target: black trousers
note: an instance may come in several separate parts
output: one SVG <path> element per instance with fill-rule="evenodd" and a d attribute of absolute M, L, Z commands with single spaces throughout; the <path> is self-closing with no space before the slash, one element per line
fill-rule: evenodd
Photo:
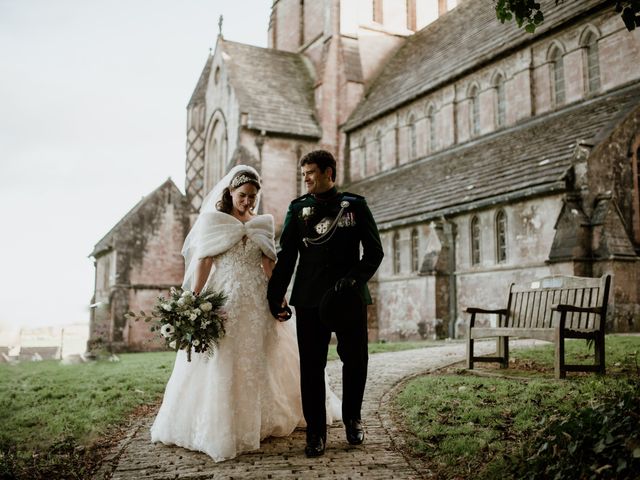
<path fill-rule="evenodd" d="M 326 434 L 326 404 L 325 371 L 329 344 L 332 332 L 320 322 L 318 308 L 296 308 L 297 335 L 300 360 L 301 389 L 303 412 L 307 425 L 307 433 Z M 343 378 L 342 415 L 344 420 L 360 420 L 361 410 L 367 374 L 368 353 L 367 313 L 365 305 L 359 318 L 354 318 L 350 325 L 342 331 L 336 333 L 338 354 L 343 364 L 342 374 Z"/>

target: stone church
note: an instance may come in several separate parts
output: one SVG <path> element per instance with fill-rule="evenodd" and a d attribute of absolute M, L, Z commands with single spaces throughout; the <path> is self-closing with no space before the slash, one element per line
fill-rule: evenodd
<path fill-rule="evenodd" d="M 337 155 L 339 188 L 365 195 L 378 224 L 386 256 L 371 285 L 375 303 L 370 308 L 370 340 L 464 336 L 467 306 L 503 307 L 509 284 L 552 274 L 614 276 L 608 329 L 617 331 L 640 330 L 640 37 L 640 31 L 628 32 L 609 2 L 590 0 L 561 2 L 543 0 L 545 22 L 532 34 L 497 21 L 492 2 L 441 0 L 273 0 L 268 32 L 268 49 L 237 43 L 219 36 L 214 51 L 209 55 L 187 108 L 186 196 L 170 180 L 144 199 L 99 242 L 92 253 L 96 266 L 96 287 L 91 320 L 91 336 L 126 349 L 148 348 L 146 326 L 131 325 L 122 314 L 131 309 L 148 308 L 157 293 L 181 282 L 180 245 L 208 190 L 235 164 L 249 164 L 261 171 L 264 184 L 261 211 L 273 214 L 279 229 L 289 201 L 303 193 L 297 160 L 315 147 L 327 149 Z"/>

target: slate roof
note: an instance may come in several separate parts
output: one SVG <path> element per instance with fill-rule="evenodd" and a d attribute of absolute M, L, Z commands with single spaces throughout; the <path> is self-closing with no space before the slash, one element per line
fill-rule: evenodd
<path fill-rule="evenodd" d="M 252 46 L 220 39 L 219 45 L 224 53 L 223 58 L 229 69 L 229 78 L 238 98 L 241 111 L 248 113 L 248 128 L 315 138 L 320 138 L 322 132 L 317 120 L 313 92 L 313 79 L 302 55 L 294 53 Z"/>
<path fill-rule="evenodd" d="M 602 129 L 610 128 L 609 123 L 620 121 L 620 115 L 640 105 L 640 82 L 600 97 L 567 107 L 563 110 L 539 116 L 524 124 L 485 136 L 371 178 L 348 186 L 348 190 L 365 196 L 381 229 L 425 220 L 519 198 L 566 189 L 565 176 L 572 163 L 573 155 L 577 141 L 593 144 L 595 138 Z"/>
<path fill-rule="evenodd" d="M 531 42 L 568 20 L 602 7 L 604 0 L 564 1 L 555 6 L 555 0 L 541 0 L 545 18 L 544 24 L 537 28 L 534 36 L 516 27 L 515 22 L 502 24 L 497 20 L 493 1 L 468 0 L 463 3 L 410 37 L 388 61 L 344 126 L 344 131 L 349 131 L 372 120 L 397 107 L 445 84 L 466 73 L 478 68 L 484 63 L 527 42 Z"/>
<path fill-rule="evenodd" d="M 125 224 L 131 219 L 133 219 L 136 215 L 143 207 L 147 203 L 153 199 L 154 197 L 167 188 L 172 189 L 183 197 L 183 195 L 170 177 L 166 181 L 149 194 L 142 197 L 142 199 L 113 226 L 105 236 L 96 243 L 93 250 L 89 255 L 89 257 L 96 257 L 103 252 L 113 247 L 119 230 Z"/>

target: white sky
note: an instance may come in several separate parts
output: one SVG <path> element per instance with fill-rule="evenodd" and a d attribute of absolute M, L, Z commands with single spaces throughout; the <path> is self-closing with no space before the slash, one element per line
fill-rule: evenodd
<path fill-rule="evenodd" d="M 88 306 L 94 287 L 94 267 L 88 256 L 96 242 L 144 195 L 156 188 L 169 176 L 184 190 L 184 175 L 186 107 L 217 34 L 219 14 L 224 15 L 223 34 L 227 39 L 266 47 L 270 0 L 0 0 L 0 328 L 89 322 Z"/>

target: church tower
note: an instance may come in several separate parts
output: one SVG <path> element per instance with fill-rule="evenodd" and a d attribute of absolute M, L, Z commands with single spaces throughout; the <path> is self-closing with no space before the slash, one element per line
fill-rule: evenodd
<path fill-rule="evenodd" d="M 349 176 L 345 174 L 346 135 L 340 132 L 340 127 L 347 119 L 364 94 L 368 86 L 385 63 L 401 45 L 406 38 L 433 21 L 455 5 L 455 1 L 437 0 L 274 0 L 269 25 L 269 48 L 298 53 L 304 55 L 312 69 L 314 78 L 313 91 L 318 118 L 322 131 L 319 147 L 327 149 L 337 156 L 339 163 L 338 181 L 342 182 Z"/>

